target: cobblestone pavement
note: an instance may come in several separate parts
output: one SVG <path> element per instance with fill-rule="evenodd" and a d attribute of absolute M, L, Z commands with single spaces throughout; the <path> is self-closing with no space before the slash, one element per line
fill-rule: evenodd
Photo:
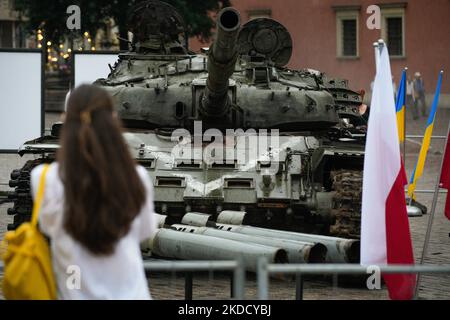
<path fill-rule="evenodd" d="M 305 279 L 304 294 L 305 299 L 388 299 L 387 290 L 369 290 L 359 287 L 352 287 L 341 285 L 335 287 L 330 279 L 321 278 Z M 441 195 L 438 202 L 428 254 L 425 263 L 430 264 L 450 264 L 450 223 L 443 214 L 445 195 Z M 194 299 L 228 299 L 230 295 L 230 277 L 225 273 L 208 273 L 194 276 L 193 293 Z M 184 279 L 181 274 L 167 273 L 151 273 L 149 283 L 153 298 L 158 299 L 184 299 Z M 424 275 L 420 288 L 420 299 L 450 299 L 450 275 Z M 443 140 L 433 140 L 427 159 L 423 177 L 418 184 L 418 189 L 434 189 L 444 146 Z M 295 281 L 290 278 L 273 277 L 270 282 L 270 299 L 295 299 Z M 410 223 L 416 261 L 419 261 L 425 236 L 429 214 L 420 217 L 410 218 Z M 0 155 L 0 191 L 10 190 L 7 185 L 11 170 L 20 167 L 28 158 L 21 158 L 15 155 Z M 407 149 L 405 164 L 409 176 L 414 166 L 420 147 L 420 139 L 408 139 L 406 143 Z M 434 132 L 434 135 L 444 135 L 450 118 L 450 109 L 442 109 L 438 111 Z M 254 273 L 248 273 L 246 278 L 245 297 L 251 299 L 257 298 L 257 287 Z M 412 121 L 408 113 L 407 124 L 407 134 L 423 134 L 426 118 L 419 121 Z M 2 204 L 0 208 L 0 238 L 2 238 L 7 226 L 11 221 L 11 217 L 6 215 L 6 211 L 10 204 Z M 431 209 L 432 194 L 418 194 L 417 199 Z M 46 125 L 58 119 L 58 114 L 47 114 Z"/>

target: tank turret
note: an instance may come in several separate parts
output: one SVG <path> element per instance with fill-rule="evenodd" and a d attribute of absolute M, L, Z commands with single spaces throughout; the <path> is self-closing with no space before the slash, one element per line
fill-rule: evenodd
<path fill-rule="evenodd" d="M 155 211 L 168 216 L 167 224 L 179 223 L 187 212 L 198 212 L 210 215 L 212 220 L 225 211 L 245 214 L 245 223 L 254 226 L 358 238 L 360 219 L 361 183 L 364 155 L 365 129 L 359 108 L 362 102 L 360 94 L 350 89 L 348 81 L 329 77 L 319 71 L 306 68 L 298 70 L 289 66 L 293 45 L 291 34 L 280 22 L 266 18 L 256 18 L 242 24 L 238 11 L 227 7 L 218 12 L 216 38 L 207 54 L 191 52 L 187 45 L 188 29 L 181 14 L 169 4 L 154 0 L 141 1 L 129 11 L 129 30 L 134 34 L 128 52 L 119 52 L 116 64 L 109 66 L 110 72 L 94 83 L 112 94 L 117 115 L 127 129 L 124 136 L 136 161 L 147 169 L 155 188 Z M 13 229 L 28 218 L 32 203 L 29 185 L 29 171 L 40 163 L 53 161 L 58 147 L 57 129 L 52 134 L 25 143 L 19 153 L 36 153 L 45 157 L 29 161 L 21 170 L 12 172 L 15 204 L 9 213 L 14 215 Z M 234 135 L 249 139 L 228 139 Z M 295 46 L 309 45 L 300 41 Z M 257 139 L 257 146 L 249 143 Z M 304 57 L 296 56 L 297 62 Z"/>
<path fill-rule="evenodd" d="M 233 74 L 238 55 L 237 42 L 240 26 L 240 15 L 238 11 L 232 8 L 224 8 L 219 14 L 217 20 L 217 31 L 216 38 L 211 47 L 208 54 L 208 76 L 206 84 L 205 93 L 202 100 L 201 111 L 206 116 L 214 116 L 218 117 L 222 116 L 228 111 L 228 107 L 230 103 L 230 99 L 228 95 L 228 89 L 229 79 Z"/>

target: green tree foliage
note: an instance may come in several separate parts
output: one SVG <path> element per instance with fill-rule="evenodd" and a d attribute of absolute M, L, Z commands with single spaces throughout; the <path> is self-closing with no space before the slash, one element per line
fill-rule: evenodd
<path fill-rule="evenodd" d="M 130 8 L 142 0 L 38 0 L 15 0 L 15 7 L 22 15 L 27 17 L 27 28 L 30 32 L 42 28 L 44 31 L 46 39 L 56 43 L 65 36 L 73 37 L 80 36 L 82 32 L 88 31 L 90 34 L 95 36 L 96 30 L 105 26 L 106 19 L 113 18 L 118 26 L 120 38 L 127 38 L 127 19 Z M 164 1 L 174 6 L 180 13 L 183 17 L 187 26 L 188 36 L 199 36 L 204 39 L 208 39 L 211 35 L 211 30 L 214 26 L 214 22 L 208 13 L 212 11 L 217 11 L 220 7 L 229 6 L 230 4 L 229 0 L 166 0 Z M 81 10 L 81 30 L 70 31 L 66 26 L 66 21 L 69 15 L 66 12 L 68 5 L 78 5 Z M 122 42 L 120 47 L 123 49 L 127 48 L 126 43 Z"/>

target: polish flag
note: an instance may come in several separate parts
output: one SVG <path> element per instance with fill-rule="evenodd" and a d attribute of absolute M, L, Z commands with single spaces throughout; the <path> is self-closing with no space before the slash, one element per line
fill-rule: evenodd
<path fill-rule="evenodd" d="M 414 264 L 413 252 L 405 200 L 404 186 L 407 182 L 402 160 L 401 160 L 390 65 L 387 47 L 383 45 L 381 51 L 372 96 L 365 151 L 362 203 L 361 232 L 361 265 Z M 386 283 L 391 299 L 413 299 L 416 280 L 415 274 L 384 274 L 383 277 Z"/>

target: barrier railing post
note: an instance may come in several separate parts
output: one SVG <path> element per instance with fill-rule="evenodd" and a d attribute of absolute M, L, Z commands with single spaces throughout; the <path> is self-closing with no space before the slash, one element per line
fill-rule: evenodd
<path fill-rule="evenodd" d="M 296 300 L 303 300 L 303 278 L 301 274 L 302 273 L 296 273 Z"/>
<path fill-rule="evenodd" d="M 221 261 L 216 261 L 213 260 L 209 261 L 144 261 L 144 268 L 147 275 L 151 271 L 178 271 L 183 272 L 185 279 L 185 300 L 192 300 L 193 292 L 193 279 L 195 272 L 222 270 L 228 272 L 233 271 L 233 274 L 236 276 L 231 290 L 236 293 L 236 297 L 243 300 L 245 285 L 245 267 L 243 263 L 239 263 L 236 261 L 225 260 Z M 0 271 L 2 266 L 0 261 Z"/>
<path fill-rule="evenodd" d="M 230 288 L 230 297 L 232 300 L 235 296 L 235 292 L 234 283 L 236 275 L 236 270 L 235 270 L 229 274 Z"/>
<path fill-rule="evenodd" d="M 258 293 L 258 299 L 261 300 L 267 300 L 268 298 L 268 292 L 269 278 L 268 280 L 269 274 L 268 275 L 267 265 L 268 265 L 266 257 L 262 257 L 258 259 L 257 273 Z"/>
<path fill-rule="evenodd" d="M 191 272 L 185 272 L 185 300 L 192 300 L 193 296 L 193 273 Z"/>
<path fill-rule="evenodd" d="M 334 273 L 332 276 L 333 290 L 337 290 L 336 289 L 338 286 L 338 274 Z"/>
<path fill-rule="evenodd" d="M 237 264 L 235 270 L 234 268 L 234 273 L 232 285 L 232 290 L 233 298 L 239 300 L 243 300 L 245 297 L 245 269 L 244 265 L 243 260 L 244 259 L 240 258 L 236 260 Z"/>

